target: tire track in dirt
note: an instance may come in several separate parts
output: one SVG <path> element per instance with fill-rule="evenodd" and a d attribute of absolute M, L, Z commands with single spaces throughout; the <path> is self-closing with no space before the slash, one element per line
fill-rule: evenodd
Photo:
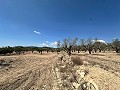
<path fill-rule="evenodd" d="M 97 65 L 101 68 L 107 71 L 109 71 L 115 74 L 119 77 L 120 77 L 120 64 L 119 62 L 109 60 L 105 59 L 98 58 L 96 57 L 87 56 L 83 56 L 81 57 L 85 59 L 81 59 L 88 62 L 92 65 Z M 119 73 L 119 74 L 116 74 L 116 72 Z"/>
<path fill-rule="evenodd" d="M 43 88 L 48 88 L 46 89 L 48 90 L 48 89 L 51 90 L 53 86 L 52 84 L 54 76 L 53 75 L 52 69 L 56 62 L 56 56 L 53 57 L 50 57 L 50 58 L 46 60 L 42 60 L 41 62 L 37 61 L 34 61 L 32 66 L 29 69 L 29 71 L 27 70 L 23 72 L 27 72 L 21 75 L 17 75 L 16 77 L 12 78 L 10 78 L 2 82 L 0 82 L 0 90 L 41 90 Z M 29 63 L 28 60 L 27 63 Z M 45 85 L 47 86 L 44 86 Z"/>
<path fill-rule="evenodd" d="M 2 84 L 0 84 L 0 90 L 14 90 L 18 87 L 24 82 L 28 79 L 29 75 L 31 72 L 29 72 L 25 74 L 15 78 L 2 82 Z"/>

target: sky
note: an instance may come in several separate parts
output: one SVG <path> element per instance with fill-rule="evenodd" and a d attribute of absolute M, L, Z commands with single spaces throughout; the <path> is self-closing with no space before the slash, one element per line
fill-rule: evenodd
<path fill-rule="evenodd" d="M 90 37 L 94 39 L 95 38 L 106 41 L 107 42 L 112 42 L 113 37 L 114 38 L 119 38 L 120 40 L 120 0 L 0 0 L 0 47 L 5 46 L 19 46 L 17 45 L 26 46 L 55 46 L 58 40 L 62 40 L 61 41 L 65 38 L 69 37 L 73 38 L 77 37 L 80 39 L 84 38 L 85 39 L 89 38 Z"/>

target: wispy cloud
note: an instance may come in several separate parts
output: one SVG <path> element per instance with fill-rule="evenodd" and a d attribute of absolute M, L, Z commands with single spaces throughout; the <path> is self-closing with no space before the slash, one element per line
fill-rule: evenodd
<path fill-rule="evenodd" d="M 50 47 L 57 47 L 57 42 L 56 41 L 52 42 L 46 41 L 45 43 L 39 44 L 41 47 L 45 47 L 43 46 Z"/>
<path fill-rule="evenodd" d="M 42 34 L 40 32 L 36 31 L 34 31 L 34 33 L 38 34 Z"/>

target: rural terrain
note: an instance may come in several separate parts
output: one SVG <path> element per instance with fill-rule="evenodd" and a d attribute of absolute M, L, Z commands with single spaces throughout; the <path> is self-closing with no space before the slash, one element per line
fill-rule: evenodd
<path fill-rule="evenodd" d="M 0 90 L 120 90 L 120 0 L 0 0 Z"/>
<path fill-rule="evenodd" d="M 67 74 L 70 69 L 73 69 L 73 72 L 80 71 L 82 70 L 87 71 L 87 75 L 86 73 L 85 78 L 87 81 L 91 81 L 95 83 L 96 86 L 97 84 L 98 89 L 99 90 L 119 90 L 120 88 L 120 55 L 113 52 L 99 53 L 94 53 L 90 55 L 91 54 L 80 52 L 82 53 L 78 53 L 74 52 L 71 56 L 72 57 L 78 57 L 80 61 L 84 61 L 82 65 L 77 65 L 71 66 L 72 68 L 67 69 L 63 69 L 66 71 L 60 71 L 61 73 L 58 73 L 59 71 L 60 70 L 56 70 L 57 67 L 59 69 L 59 66 L 61 66 L 62 62 L 61 60 L 64 58 L 65 54 L 61 53 L 57 54 L 58 53 L 46 53 L 42 55 L 40 54 L 34 54 L 18 55 L 4 56 L 0 56 L 0 90 L 89 90 L 84 88 L 76 89 L 77 85 L 74 80 L 66 84 L 61 87 L 60 84 L 61 86 L 62 81 L 65 81 L 66 78 L 63 79 L 65 80 L 62 80 L 60 75 Z M 97 89 L 88 89 L 91 90 L 97 90 Z M 69 84 L 68 86 L 66 85 Z"/>

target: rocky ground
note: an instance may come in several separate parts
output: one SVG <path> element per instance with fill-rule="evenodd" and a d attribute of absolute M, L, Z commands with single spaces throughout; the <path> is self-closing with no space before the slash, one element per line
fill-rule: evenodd
<path fill-rule="evenodd" d="M 90 74 L 86 75 L 86 79 L 90 80 L 92 79 L 96 84 L 99 88 L 101 90 L 119 90 L 120 86 L 120 55 L 119 55 L 115 53 L 99 53 L 90 55 L 83 53 L 85 54 L 75 54 L 72 56 L 79 56 L 81 60 L 85 61 L 84 62 L 84 65 L 83 65 L 78 68 L 82 69 L 90 71 L 89 72 L 89 73 Z"/>
<path fill-rule="evenodd" d="M 36 54 L 32 54 L 16 56 L 0 56 L 0 90 L 119 90 L 120 86 L 120 55 L 118 55 L 114 53 L 99 53 L 91 55 L 84 53 L 74 53 L 70 58 L 67 54 L 63 52 L 59 55 L 55 54 L 48 54 L 42 55 Z"/>

